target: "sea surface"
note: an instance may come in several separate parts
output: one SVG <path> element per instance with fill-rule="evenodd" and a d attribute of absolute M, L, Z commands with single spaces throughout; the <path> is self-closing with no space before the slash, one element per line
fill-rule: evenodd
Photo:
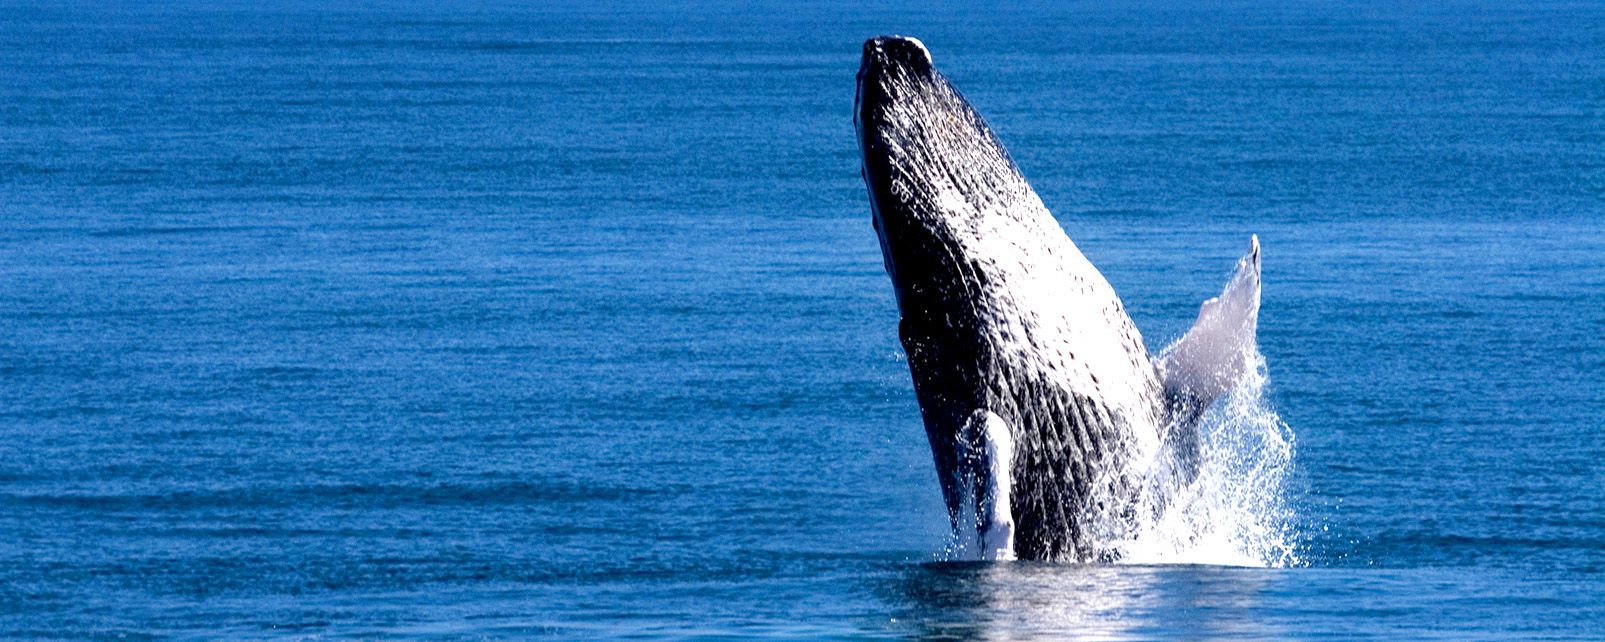
<path fill-rule="evenodd" d="M 790 638 L 1605 639 L 1605 7 L 1597 3 L 1050 3 L 978 8 L 965 4 L 354 4 L 5 3 L 0 9 L 0 638 Z M 993 127 L 1070 235 L 1116 287 L 1154 351 L 1180 336 L 1256 233 L 1264 244 L 1263 399 L 1288 437 L 1292 461 L 1278 487 L 1290 554 L 1253 564 L 946 563 L 947 521 L 896 330 L 896 307 L 870 222 L 851 119 L 861 41 L 889 31 L 917 36 Z"/>

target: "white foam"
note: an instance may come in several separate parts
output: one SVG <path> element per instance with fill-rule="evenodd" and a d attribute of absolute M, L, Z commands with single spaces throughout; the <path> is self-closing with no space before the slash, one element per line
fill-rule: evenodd
<path fill-rule="evenodd" d="M 1287 500 L 1286 485 L 1292 466 L 1294 445 L 1292 432 L 1264 399 L 1266 379 L 1263 357 L 1250 345 L 1245 357 L 1254 370 L 1216 402 L 1201 418 L 1195 475 L 1189 479 L 1176 473 L 1182 466 L 1177 452 L 1162 452 L 1148 468 L 1136 526 L 1124 538 L 1103 544 L 1118 553 L 1121 564 L 1200 564 L 1263 567 L 1299 566 L 1292 509 Z"/>

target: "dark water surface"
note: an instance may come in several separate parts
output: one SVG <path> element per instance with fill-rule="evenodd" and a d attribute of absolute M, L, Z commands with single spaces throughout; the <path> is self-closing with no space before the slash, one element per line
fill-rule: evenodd
<path fill-rule="evenodd" d="M 1581 638 L 1605 634 L 1605 6 L 1596 3 L 1289 6 L 1236 5 L 959 9 L 750 6 L 535 8 L 372 6 L 335 12 L 311 5 L 105 9 L 90 5 L 5 6 L 0 23 L 0 637 L 646 637 Z M 917 35 L 992 124 L 1071 235 L 1115 285 L 1154 348 L 1179 335 L 1255 232 L 1265 245 L 1261 347 L 1269 362 L 1272 401 L 1295 435 L 1301 567 L 938 565 L 946 523 L 895 328 L 896 312 L 869 219 L 850 120 L 860 41 L 891 30 Z"/>

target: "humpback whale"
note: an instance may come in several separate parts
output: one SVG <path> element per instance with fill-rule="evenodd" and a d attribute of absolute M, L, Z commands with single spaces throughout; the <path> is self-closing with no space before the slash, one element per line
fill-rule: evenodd
<path fill-rule="evenodd" d="M 1140 499 L 1155 470 L 1186 476 L 1197 449 L 1197 421 L 1204 410 L 1254 366 L 1250 361 L 1260 300 L 1260 250 L 1256 236 L 1220 295 L 1205 301 L 1192 328 L 1155 359 L 1110 284 L 1079 250 L 1037 196 L 985 121 L 933 65 L 930 53 L 916 38 L 885 35 L 864 43 L 853 119 L 862 153 L 862 171 L 887 273 L 893 284 L 900 317 L 898 328 L 951 524 L 963 555 L 977 559 L 1111 561 L 1119 556 L 1108 544 L 1128 534 L 1152 503 Z"/>

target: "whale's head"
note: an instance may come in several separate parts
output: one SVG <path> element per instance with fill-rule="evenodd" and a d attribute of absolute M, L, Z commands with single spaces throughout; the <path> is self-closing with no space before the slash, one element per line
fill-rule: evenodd
<path fill-rule="evenodd" d="M 934 68 L 929 50 L 915 38 L 885 35 L 865 41 L 858 78 L 855 123 L 863 156 L 863 176 L 870 195 L 874 224 L 904 318 L 922 315 L 949 318 L 953 309 L 973 306 L 976 286 L 987 277 L 976 254 L 977 238 L 1014 235 L 997 233 L 1019 222 L 1017 203 L 1026 198 L 1039 202 L 998 140 L 965 98 Z"/>

